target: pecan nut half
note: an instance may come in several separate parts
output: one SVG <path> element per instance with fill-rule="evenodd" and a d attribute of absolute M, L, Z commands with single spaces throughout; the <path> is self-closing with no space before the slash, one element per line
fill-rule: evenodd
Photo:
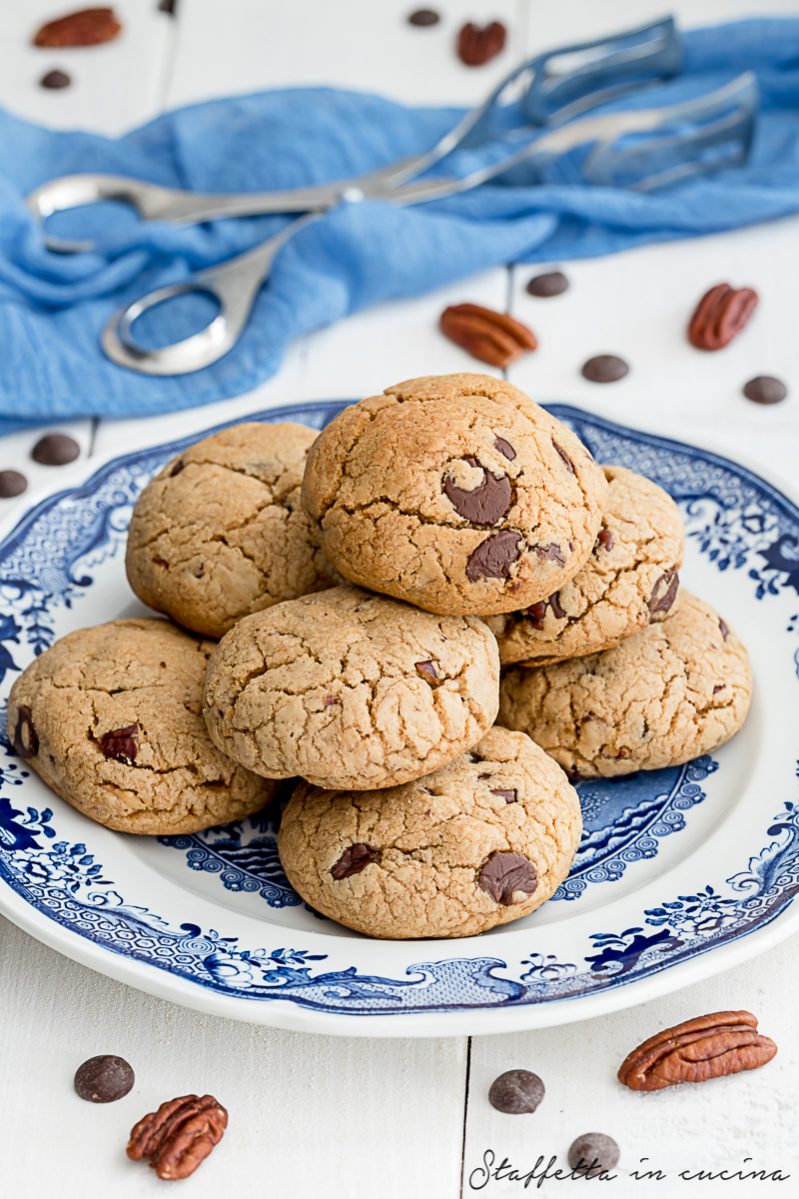
<path fill-rule="evenodd" d="M 96 7 L 73 12 L 63 17 L 49 22 L 41 27 L 34 36 L 33 42 L 35 46 L 43 48 L 66 48 L 101 44 L 114 39 L 121 32 L 122 26 L 111 7 Z"/>
<path fill-rule="evenodd" d="M 688 339 L 695 348 L 712 351 L 726 347 L 748 323 L 758 303 L 758 293 L 749 287 L 735 289 L 725 282 L 708 290 L 698 304 L 688 325 Z"/>
<path fill-rule="evenodd" d="M 757 1018 L 748 1011 L 722 1011 L 695 1018 L 663 1031 L 645 1041 L 630 1053 L 618 1071 L 619 1082 L 636 1091 L 651 1091 L 686 1082 L 698 1082 L 760 1067 L 776 1056 L 777 1046 L 771 1039 L 757 1032 Z"/>
<path fill-rule="evenodd" d="M 451 340 L 459 345 L 474 357 L 492 366 L 503 368 L 522 355 L 537 348 L 537 340 L 534 333 L 527 326 L 509 315 L 473 303 L 464 303 L 445 308 L 440 318 L 440 330 Z"/>
<path fill-rule="evenodd" d="M 501 53 L 506 44 L 507 32 L 506 27 L 500 22 L 494 21 L 483 27 L 478 26 L 471 22 L 464 25 L 459 32 L 457 42 L 457 52 L 460 59 L 466 66 L 482 66 Z"/>
<path fill-rule="evenodd" d="M 145 1115 L 132 1129 L 127 1149 L 127 1156 L 133 1160 L 146 1159 L 162 1180 L 181 1180 L 191 1175 L 221 1139 L 227 1125 L 227 1111 L 210 1095 L 187 1095 L 163 1102 L 156 1112 Z"/>

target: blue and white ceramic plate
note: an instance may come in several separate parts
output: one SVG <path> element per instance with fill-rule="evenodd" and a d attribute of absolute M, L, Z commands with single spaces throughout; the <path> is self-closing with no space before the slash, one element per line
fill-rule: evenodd
<path fill-rule="evenodd" d="M 749 645 L 757 683 L 752 711 L 745 729 L 721 751 L 676 768 L 579 786 L 586 830 L 572 873 L 550 902 L 530 917 L 478 937 L 456 941 L 381 942 L 361 937 L 310 912 L 286 883 L 276 851 L 274 812 L 196 835 L 154 839 L 118 834 L 96 825 L 58 799 L 12 755 L 7 742 L 0 745 L 0 909 L 40 940 L 102 972 L 184 1005 L 248 1021 L 350 1035 L 436 1035 L 492 1032 L 562 1023 L 633 1005 L 717 972 L 757 953 L 799 926 L 799 905 L 791 906 L 799 884 L 799 506 L 744 467 L 688 445 L 627 429 L 574 409 L 555 406 L 553 412 L 569 423 L 601 462 L 620 463 L 653 478 L 679 502 L 689 532 L 684 582 L 715 605 Z M 39 502 L 0 543 L 0 720 L 5 731 L 5 704 L 12 681 L 34 656 L 70 630 L 141 611 L 127 587 L 123 565 L 125 536 L 132 505 L 146 480 L 193 437 L 115 458 L 82 481 Z M 297 419 L 321 428 L 343 405 L 325 402 L 261 413 L 259 420 Z"/>

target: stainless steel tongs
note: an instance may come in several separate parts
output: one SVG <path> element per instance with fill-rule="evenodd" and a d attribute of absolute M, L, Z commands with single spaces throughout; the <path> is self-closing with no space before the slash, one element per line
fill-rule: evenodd
<path fill-rule="evenodd" d="M 112 318 L 100 337 L 104 351 L 114 362 L 151 375 L 174 375 L 202 369 L 228 353 L 241 335 L 278 251 L 308 223 L 338 205 L 373 199 L 404 205 L 428 202 L 471 190 L 524 164 L 526 176 L 579 147 L 585 147 L 578 169 L 587 183 L 646 189 L 742 161 L 749 151 L 757 106 L 757 84 L 750 72 L 712 93 L 672 106 L 587 117 L 569 124 L 558 123 L 643 82 L 675 73 L 680 59 L 673 22 L 668 20 L 617 37 L 536 57 L 511 73 L 478 108 L 469 113 L 431 151 L 358 177 L 314 187 L 261 194 L 202 195 L 109 176 L 70 176 L 44 185 L 29 197 L 29 204 L 41 217 L 100 198 L 122 198 L 133 204 L 144 218 L 189 223 L 260 213 L 306 213 L 259 246 L 175 284 L 157 289 L 127 306 Z M 170 345 L 150 349 L 137 342 L 132 325 L 144 312 L 175 297 L 191 293 L 205 293 L 216 301 L 219 311 L 201 331 Z M 490 143 L 497 145 L 498 159 L 462 177 L 417 178 L 461 147 Z M 519 111 L 502 103 L 510 87 L 522 85 L 522 122 L 508 129 L 508 116 Z M 530 122 L 554 125 L 531 140 L 519 140 Z M 569 54 L 570 70 L 560 76 L 552 64 Z M 506 125 L 498 138 L 493 124 L 497 121 Z M 60 243 L 57 248 L 73 250 L 85 247 Z"/>

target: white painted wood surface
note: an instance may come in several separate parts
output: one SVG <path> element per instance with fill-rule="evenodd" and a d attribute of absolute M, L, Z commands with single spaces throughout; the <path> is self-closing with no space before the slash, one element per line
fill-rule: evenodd
<path fill-rule="evenodd" d="M 625 1172 L 646 1159 L 669 1176 L 658 1183 L 634 1182 L 621 1171 L 611 1195 L 790 1194 L 799 1174 L 795 1126 L 799 1043 L 793 989 L 799 958 L 795 940 L 734 971 L 638 1009 L 564 1029 L 492 1038 L 386 1042 L 330 1039 L 258 1029 L 198 1015 L 133 991 L 62 958 L 0 921 L 0 1129 L 0 1196 L 157 1195 L 160 1185 L 148 1170 L 127 1164 L 122 1151 L 130 1124 L 166 1096 L 194 1089 L 215 1092 L 232 1113 L 224 1143 L 187 1186 L 196 1197 L 216 1195 L 406 1199 L 536 1194 L 536 1183 L 485 1181 L 484 1154 L 490 1150 L 525 1174 L 541 1156 L 564 1155 L 573 1136 L 591 1129 L 607 1130 L 621 1142 Z M 530 269 L 495 270 L 420 300 L 377 308 L 294 344 L 279 374 L 249 395 L 176 417 L 67 425 L 88 452 L 112 453 L 293 399 L 361 395 L 412 374 L 472 368 L 471 360 L 437 334 L 436 319 L 445 303 L 466 299 L 509 308 L 537 330 L 542 348 L 512 369 L 511 378 L 540 400 L 569 400 L 621 420 L 703 441 L 795 478 L 799 438 L 799 356 L 795 333 L 798 222 L 791 220 L 702 241 L 650 248 L 566 267 L 574 286 L 563 298 L 540 302 L 523 292 Z M 670 6 L 688 26 L 764 10 L 753 0 L 613 0 L 563 0 L 545 5 L 519 0 L 446 0 L 446 21 L 433 30 L 412 30 L 402 22 L 411 0 L 181 0 L 177 21 L 155 11 L 157 0 L 117 0 L 127 32 L 115 46 L 76 52 L 36 51 L 28 45 L 31 30 L 61 7 L 50 0 L 5 0 L 0 7 L 0 102 L 35 120 L 116 133 L 173 105 L 236 91 L 319 82 L 375 89 L 412 102 L 472 102 L 521 54 L 660 16 Z M 750 1007 L 781 1046 L 775 1063 L 752 1075 L 650 1096 L 631 1095 L 615 1084 L 615 1067 L 636 1041 L 686 1016 L 727 1007 Z M 681 334 L 688 310 L 705 286 L 722 278 L 759 287 L 762 310 L 744 337 L 722 355 L 697 356 Z M 121 1052 L 137 1069 L 137 1085 L 128 1099 L 104 1108 L 89 1108 L 71 1093 L 71 1075 L 79 1061 L 96 1052 Z M 534 1117 L 502 1117 L 489 1107 L 485 1092 L 496 1073 L 520 1064 L 545 1078 L 548 1098 Z M 469 71 L 456 61 L 450 46 L 463 19 L 507 19 L 513 31 L 505 55 L 485 70 Z M 688 1183 L 676 1177 L 683 1168 L 739 1169 L 747 1156 L 754 1167 L 793 1174 L 791 1183 Z M 634 368 L 625 382 L 600 389 L 580 379 L 579 366 L 589 354 L 608 351 L 628 356 Z M 785 377 L 794 395 L 777 409 L 760 408 L 740 398 L 740 384 L 758 372 Z M 0 468 L 24 461 L 35 435 L 23 432 L 0 442 Z M 59 65 L 75 76 L 76 87 L 46 93 L 35 85 L 40 74 Z M 57 476 L 55 469 L 24 465 L 33 486 L 19 507 Z M 769 0 L 768 11 L 798 13 L 798 0 Z M 559 1194 L 564 1183 L 547 1181 L 540 1193 Z"/>

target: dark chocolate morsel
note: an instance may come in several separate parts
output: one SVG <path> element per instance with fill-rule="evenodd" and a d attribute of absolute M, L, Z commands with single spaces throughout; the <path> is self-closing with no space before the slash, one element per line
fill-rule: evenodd
<path fill-rule="evenodd" d="M 552 443 L 556 451 L 566 465 L 568 472 L 574 474 L 575 472 L 573 463 L 561 446 L 552 438 Z"/>
<path fill-rule="evenodd" d="M 438 675 L 434 664 L 432 660 L 428 660 L 415 663 L 416 672 L 428 681 L 433 681 L 438 679 Z"/>
<path fill-rule="evenodd" d="M 559 598 L 559 593 L 555 592 L 549 598 L 548 602 L 554 616 L 558 619 L 566 619 L 566 613 L 561 606 Z"/>
<path fill-rule="evenodd" d="M 543 629 L 547 606 L 547 601 L 538 601 L 530 606 L 526 611 L 525 615 L 536 631 L 540 631 Z"/>
<path fill-rule="evenodd" d="M 676 598 L 679 586 L 679 574 L 675 571 L 669 571 L 660 576 L 655 583 L 648 604 L 649 610 L 652 615 L 668 612 L 672 606 Z"/>
<path fill-rule="evenodd" d="M 354 843 L 345 849 L 338 860 L 329 870 L 334 880 L 339 881 L 361 872 L 369 864 L 376 861 L 380 856 L 379 850 L 365 843 Z"/>
<path fill-rule="evenodd" d="M 0 470 L 0 498 L 13 498 L 25 492 L 27 488 L 28 484 L 26 477 L 20 472 L 12 469 Z"/>
<path fill-rule="evenodd" d="M 522 541 L 521 535 L 508 529 L 492 535 L 479 544 L 469 557 L 466 567 L 466 577 L 472 583 L 484 578 L 509 578 L 511 565 L 520 557 Z"/>
<path fill-rule="evenodd" d="M 512 502 L 512 492 L 510 480 L 507 475 L 496 476 L 484 468 L 475 457 L 469 456 L 461 460 L 473 467 L 482 469 L 483 479 L 474 490 L 466 490 L 459 487 L 451 480 L 444 478 L 442 489 L 458 514 L 471 523 L 483 525 L 495 525 L 507 512 Z"/>
<path fill-rule="evenodd" d="M 608 528 L 602 528 L 597 537 L 595 545 L 595 549 L 600 547 L 608 551 L 612 550 L 613 542 L 613 536 L 612 531 Z"/>
<path fill-rule="evenodd" d="M 508 906 L 514 903 L 514 895 L 520 892 L 529 895 L 534 893 L 537 883 L 537 872 L 533 863 L 518 853 L 497 851 L 490 855 L 479 871 L 477 878 L 478 886 L 490 895 L 495 902 Z"/>
<path fill-rule="evenodd" d="M 786 385 L 778 378 L 771 376 L 758 376 L 749 380 L 743 387 L 743 395 L 753 402 L 764 405 L 769 405 L 778 403 L 785 399 L 788 393 Z"/>
<path fill-rule="evenodd" d="M 43 465 L 64 465 L 75 460 L 80 455 L 80 448 L 77 442 L 69 435 L 57 433 L 43 435 L 35 444 L 31 452 L 31 457 L 37 462 Z"/>
<path fill-rule="evenodd" d="M 139 731 L 139 726 L 136 722 L 126 727 L 108 731 L 103 734 L 100 741 L 102 751 L 105 757 L 116 760 L 128 765 L 132 765 L 136 758 L 138 750 L 137 739 Z"/>
<path fill-rule="evenodd" d="M 730 632 L 729 628 L 724 620 L 720 618 L 719 621 L 719 627 L 723 640 L 726 641 L 728 637 Z"/>
<path fill-rule="evenodd" d="M 182 459 L 178 459 L 174 464 L 172 468 L 169 473 L 169 477 L 175 477 L 184 470 L 185 464 Z"/>
<path fill-rule="evenodd" d="M 629 372 L 630 368 L 626 361 L 615 355 L 604 354 L 595 356 L 587 360 L 584 364 L 581 371 L 583 377 L 590 381 L 598 383 L 610 383 L 624 378 Z"/>
<path fill-rule="evenodd" d="M 532 547 L 533 551 L 540 557 L 547 560 L 559 562 L 561 565 L 565 565 L 566 560 L 565 556 L 559 546 L 554 543 L 550 543 L 544 546 L 536 546 Z"/>
<path fill-rule="evenodd" d="M 540 298 L 550 298 L 564 293 L 569 287 L 569 281 L 565 274 L 559 271 L 553 271 L 540 274 L 532 277 L 526 285 L 526 290 L 530 295 Z"/>
<path fill-rule="evenodd" d="M 509 460 L 515 460 L 516 456 L 516 452 L 513 446 L 504 438 L 497 436 L 495 439 L 494 444 L 495 448 Z"/>
<path fill-rule="evenodd" d="M 431 27 L 439 23 L 441 18 L 437 11 L 430 9 L 419 9 L 410 13 L 407 18 L 408 23 L 419 28 Z"/>
<path fill-rule="evenodd" d="M 105 1103 L 115 1101 L 127 1095 L 134 1085 L 135 1077 L 133 1069 L 126 1060 L 115 1055 L 98 1055 L 83 1062 L 76 1072 L 74 1078 L 74 1089 L 81 1098 L 94 1103 Z"/>
<path fill-rule="evenodd" d="M 568 1150 L 568 1163 L 574 1173 L 591 1178 L 597 1178 L 602 1171 L 610 1171 L 617 1165 L 620 1155 L 619 1147 L 614 1139 L 602 1133 L 592 1132 L 583 1134 L 574 1141 Z"/>
<path fill-rule="evenodd" d="M 490 793 L 504 799 L 507 804 L 517 802 L 518 797 L 516 789 L 504 788 L 492 788 Z"/>
<path fill-rule="evenodd" d="M 17 719 L 13 737 L 13 747 L 17 755 L 23 759 L 31 759 L 37 755 L 39 747 L 39 739 L 33 722 L 31 710 L 27 705 L 20 705 L 17 712 Z"/>
<path fill-rule="evenodd" d="M 323 699 L 323 706 L 326 708 L 333 706 L 335 706 L 338 702 L 334 696 L 330 695 L 325 695 Z"/>
<path fill-rule="evenodd" d="M 489 1101 L 496 1110 L 508 1114 L 525 1114 L 534 1112 L 540 1104 L 545 1095 L 545 1087 L 539 1076 L 525 1069 L 513 1069 L 505 1072 L 496 1078 L 489 1089 Z"/>
<path fill-rule="evenodd" d="M 58 69 L 54 69 L 45 73 L 40 79 L 40 86 L 45 89 L 50 90 L 59 90 L 70 86 L 71 82 L 71 78 L 65 71 Z"/>

